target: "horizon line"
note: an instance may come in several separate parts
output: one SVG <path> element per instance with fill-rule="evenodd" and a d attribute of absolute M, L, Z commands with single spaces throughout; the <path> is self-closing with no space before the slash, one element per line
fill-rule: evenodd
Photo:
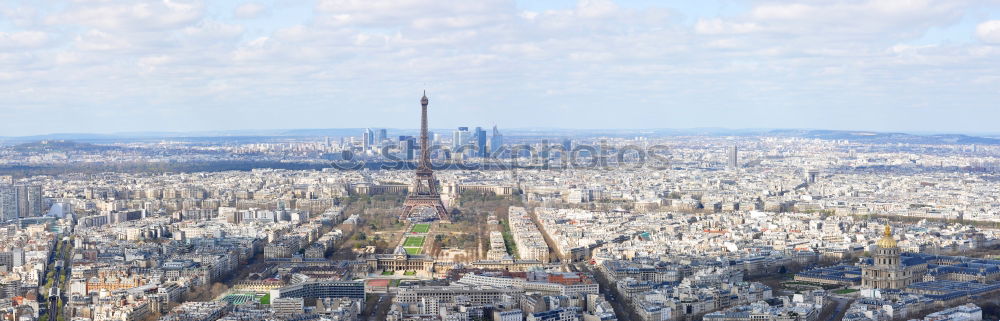
<path fill-rule="evenodd" d="M 97 132 L 57 132 L 41 134 L 10 136 L 0 136 L 0 140 L 25 139 L 61 136 L 104 136 L 108 138 L 113 138 L 202 137 L 258 136 L 265 137 L 279 137 L 283 136 L 304 137 L 319 137 L 332 135 L 311 135 L 307 134 L 295 135 L 287 135 L 265 132 L 324 131 L 338 131 L 372 129 L 381 129 L 403 131 L 420 131 L 418 128 L 378 127 L 361 127 L 301 128 L 280 128 L 266 129 L 260 128 L 208 130 L 174 131 L 123 131 L 103 133 Z M 697 127 L 675 128 L 668 127 L 652 128 L 579 128 L 557 127 L 510 127 L 500 131 L 536 131 L 540 130 L 561 131 L 592 131 L 596 132 L 607 131 L 632 132 L 653 131 L 695 131 L 702 130 L 706 131 L 757 132 L 782 131 L 826 131 L 852 133 L 903 134 L 921 136 L 948 135 L 958 135 L 982 137 L 1000 136 L 1000 132 L 923 131 L 866 130 L 852 129 L 796 128 L 740 128 L 718 127 Z M 240 132 L 261 132 L 257 134 L 233 135 Z M 430 131 L 455 128 L 440 127 L 442 128 L 430 128 Z M 488 128 L 482 126 L 459 126 L 472 128 L 477 127 Z"/>

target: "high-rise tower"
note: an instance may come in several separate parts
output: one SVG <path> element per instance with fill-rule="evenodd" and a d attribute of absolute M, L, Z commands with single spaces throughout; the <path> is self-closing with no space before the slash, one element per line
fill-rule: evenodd
<path fill-rule="evenodd" d="M 728 160 L 727 164 L 729 168 L 734 169 L 738 168 L 739 166 L 738 155 L 738 147 L 735 145 L 733 145 L 729 147 L 728 152 Z"/>
<path fill-rule="evenodd" d="M 421 114 L 420 159 L 416 171 L 416 175 L 400 216 L 400 220 L 411 219 L 439 219 L 443 221 L 450 221 L 449 217 L 438 191 L 438 182 L 434 176 L 430 159 L 430 148 L 428 132 L 427 108 L 429 101 L 425 92 L 421 100 L 422 109 Z"/>

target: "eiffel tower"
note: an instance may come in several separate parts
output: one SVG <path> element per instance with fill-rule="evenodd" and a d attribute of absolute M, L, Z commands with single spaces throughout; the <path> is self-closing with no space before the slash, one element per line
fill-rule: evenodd
<path fill-rule="evenodd" d="M 450 219 L 439 194 L 438 189 L 438 182 L 434 176 L 430 160 L 430 145 L 428 141 L 428 132 L 427 109 L 429 101 L 425 92 L 420 102 L 422 106 L 421 119 L 421 131 L 420 142 L 421 154 L 414 181 L 410 191 L 403 205 L 403 209 L 398 219 L 403 220 L 409 219 L 412 217 L 416 219 L 424 219 L 431 218 L 443 221 L 450 221 Z M 426 215 L 431 213 L 435 216 Z M 414 217 L 418 215 L 421 217 Z"/>

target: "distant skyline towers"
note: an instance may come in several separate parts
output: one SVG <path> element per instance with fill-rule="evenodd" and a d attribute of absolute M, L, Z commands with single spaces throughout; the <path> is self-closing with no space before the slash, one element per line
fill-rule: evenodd
<path fill-rule="evenodd" d="M 738 156 L 738 149 L 737 145 L 734 144 L 728 147 L 728 158 L 727 167 L 731 169 L 735 169 L 738 168 L 739 163 Z"/>
<path fill-rule="evenodd" d="M 387 129 L 381 128 L 374 129 L 370 128 L 365 128 L 362 135 L 362 147 L 364 150 L 368 150 L 377 148 L 383 145 L 389 138 L 387 133 Z"/>
<path fill-rule="evenodd" d="M 363 133 L 362 140 L 362 146 L 365 151 L 369 150 L 373 144 L 374 137 L 374 133 L 371 128 L 366 128 Z"/>
<path fill-rule="evenodd" d="M 456 131 L 453 132 L 452 148 L 452 152 L 457 152 L 460 148 L 468 143 L 471 137 L 471 133 L 468 129 L 468 127 L 458 127 Z"/>
<path fill-rule="evenodd" d="M 380 145 L 388 138 L 387 134 L 387 130 L 383 128 L 379 129 L 375 132 L 375 138 L 373 144 L 374 145 Z"/>
<path fill-rule="evenodd" d="M 467 126 L 458 127 L 452 134 L 452 142 L 451 147 L 452 153 L 460 152 L 466 156 L 483 157 L 489 157 L 493 152 L 498 151 L 503 144 L 503 136 L 495 124 L 492 129 L 492 135 L 481 127 L 475 127 L 471 132 Z"/>
<path fill-rule="evenodd" d="M 452 132 L 450 147 L 451 153 L 449 157 L 477 157 L 482 158 L 489 157 L 493 151 L 498 151 L 504 143 L 503 136 L 495 124 L 491 132 L 482 127 L 461 126 Z M 370 127 L 362 130 L 360 148 L 367 153 L 376 152 L 387 146 L 398 149 L 399 155 L 406 155 L 407 159 L 415 159 L 417 156 L 408 156 L 418 151 L 420 145 L 414 136 L 403 135 L 390 137 L 387 129 Z M 448 144 L 447 137 L 442 141 L 442 135 L 428 131 L 427 136 L 432 146 L 442 143 Z M 345 148 L 358 148 L 357 136 L 347 137 L 350 141 L 347 143 L 341 142 L 341 146 L 348 146 Z M 406 142 L 405 139 L 411 139 L 411 142 Z"/>
<path fill-rule="evenodd" d="M 496 154 L 496 152 L 500 150 L 500 148 L 503 144 L 503 137 L 495 124 L 492 128 L 492 135 L 489 142 L 489 154 Z"/>
<path fill-rule="evenodd" d="M 411 136 L 399 136 L 399 148 L 401 152 L 404 159 L 408 160 L 412 160 L 414 157 L 414 150 L 416 146 L 416 139 Z"/>
<path fill-rule="evenodd" d="M 474 132 L 475 154 L 476 157 L 483 157 L 487 156 L 486 146 L 487 142 L 487 132 L 480 127 L 476 127 Z"/>

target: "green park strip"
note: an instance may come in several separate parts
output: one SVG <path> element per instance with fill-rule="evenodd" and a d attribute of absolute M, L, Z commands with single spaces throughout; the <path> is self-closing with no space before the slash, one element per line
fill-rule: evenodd
<path fill-rule="evenodd" d="M 421 236 L 417 236 L 415 237 L 407 237 L 404 242 L 403 246 L 406 247 L 423 247 L 425 238 Z"/>
<path fill-rule="evenodd" d="M 414 224 L 411 230 L 411 232 L 418 233 L 428 233 L 430 228 L 430 224 Z"/>

